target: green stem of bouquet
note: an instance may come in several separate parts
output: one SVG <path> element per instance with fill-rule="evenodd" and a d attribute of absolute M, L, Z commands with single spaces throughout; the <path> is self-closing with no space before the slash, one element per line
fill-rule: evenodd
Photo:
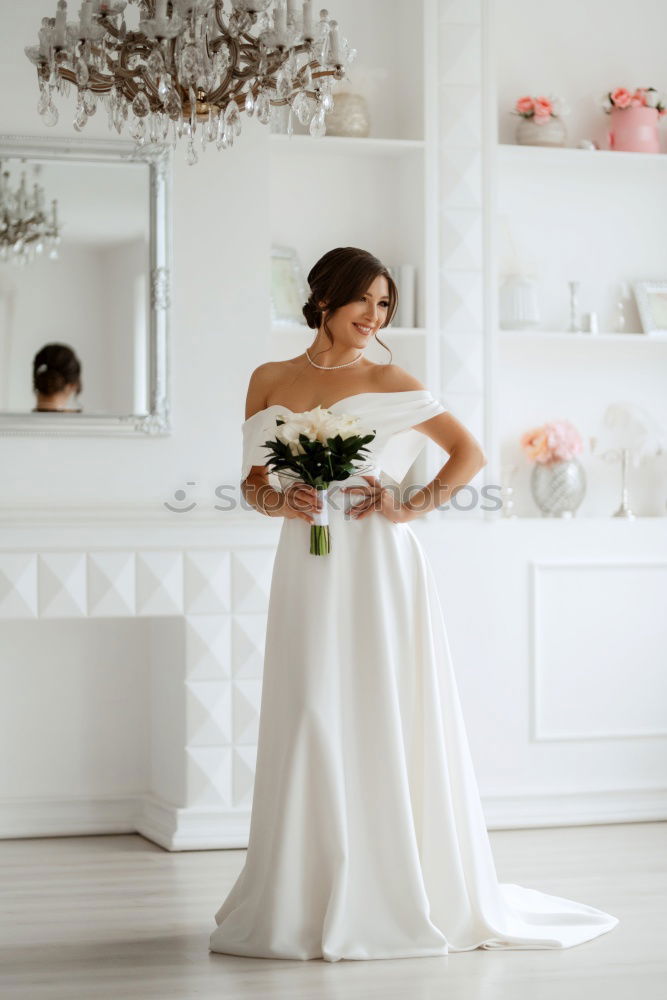
<path fill-rule="evenodd" d="M 329 554 L 331 550 L 330 545 L 330 534 L 328 525 L 322 525 L 312 524 L 310 530 L 310 553 L 318 555 Z"/>

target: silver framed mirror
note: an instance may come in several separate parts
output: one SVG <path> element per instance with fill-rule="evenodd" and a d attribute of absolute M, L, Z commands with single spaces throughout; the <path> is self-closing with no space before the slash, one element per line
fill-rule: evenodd
<path fill-rule="evenodd" d="M 169 329 L 171 269 L 171 149 L 122 141 L 25 137 L 4 134 L 0 140 L 0 434 L 57 435 L 169 435 Z"/>

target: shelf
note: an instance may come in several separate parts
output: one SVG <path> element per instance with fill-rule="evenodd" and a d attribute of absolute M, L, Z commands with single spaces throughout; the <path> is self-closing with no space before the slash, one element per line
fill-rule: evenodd
<path fill-rule="evenodd" d="M 294 134 L 290 136 L 280 133 L 270 133 L 270 143 L 273 148 L 282 152 L 291 151 L 311 154 L 315 156 L 334 152 L 355 155 L 367 155 L 396 157 L 424 150 L 426 144 L 421 140 L 327 136 L 319 137 Z"/>
<path fill-rule="evenodd" d="M 605 150 L 591 150 L 572 147 L 549 147 L 498 143 L 499 159 L 506 162 L 519 162 L 558 166 L 569 164 L 577 167 L 598 161 L 603 163 L 606 170 L 611 161 L 628 164 L 649 163 L 667 165 L 667 153 L 645 153 Z"/>
<path fill-rule="evenodd" d="M 650 522 L 663 521 L 667 518 L 666 514 L 642 515 L 635 515 L 635 519 L 617 518 L 610 514 L 591 514 L 583 515 L 578 512 L 573 518 L 558 517 L 544 517 L 540 514 L 518 515 L 511 517 L 502 516 L 502 514 L 487 518 L 488 523 L 508 523 L 515 524 L 519 522 L 564 523 L 571 525 L 576 522 L 610 522 L 616 524 L 634 524 L 638 522 Z"/>
<path fill-rule="evenodd" d="M 650 334 L 634 333 L 620 333 L 606 332 L 595 334 L 582 332 L 578 333 L 573 333 L 565 331 L 535 330 L 509 330 L 499 329 L 500 339 L 508 341 L 515 340 L 525 343 L 527 341 L 553 341 L 562 342 L 567 341 L 580 343 L 591 343 L 596 342 L 608 344 L 612 342 L 627 344 L 632 343 L 658 343 L 663 345 L 667 344 L 667 334 L 663 333 Z"/>
<path fill-rule="evenodd" d="M 291 323 L 279 324 L 273 323 L 271 326 L 271 333 L 279 336 L 297 334 L 302 335 L 309 334 L 314 338 L 317 331 L 302 324 L 296 323 Z M 421 327 L 407 328 L 388 326 L 379 331 L 381 338 L 394 335 L 412 337 L 416 337 L 425 336 L 427 331 Z"/>

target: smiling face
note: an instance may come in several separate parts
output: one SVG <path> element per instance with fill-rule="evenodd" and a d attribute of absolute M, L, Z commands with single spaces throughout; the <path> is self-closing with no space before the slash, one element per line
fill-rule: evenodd
<path fill-rule="evenodd" d="M 337 345 L 363 349 L 386 321 L 390 304 L 388 283 L 385 275 L 378 275 L 365 291 L 351 301 L 340 307 L 330 316 L 326 315 L 327 323 Z"/>

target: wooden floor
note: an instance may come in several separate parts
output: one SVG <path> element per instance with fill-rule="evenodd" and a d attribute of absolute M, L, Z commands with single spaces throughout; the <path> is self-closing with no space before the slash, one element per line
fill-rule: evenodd
<path fill-rule="evenodd" d="M 633 824 L 493 832 L 491 838 L 500 881 L 516 882 L 597 906 L 621 918 L 618 927 L 597 939 L 565 950 L 489 951 L 480 949 L 440 957 L 383 961 L 307 962 L 242 958 L 209 953 L 208 940 L 215 912 L 243 864 L 244 851 L 166 852 L 138 835 L 128 835 L 1 841 L 0 846 L 1 913 L 0 918 L 0 996 L 5 1000 L 56 998 L 60 1000 L 224 1000 L 302 1000 L 372 1000 L 664 1000 L 667 996 L 667 823 Z"/>

